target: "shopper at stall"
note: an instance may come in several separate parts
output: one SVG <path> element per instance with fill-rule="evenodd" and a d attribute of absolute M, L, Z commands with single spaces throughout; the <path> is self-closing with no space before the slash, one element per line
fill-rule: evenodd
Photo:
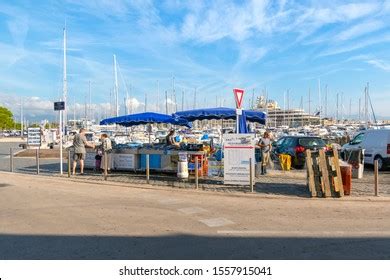
<path fill-rule="evenodd" d="M 78 160 L 80 163 L 80 175 L 84 175 L 84 162 L 86 155 L 86 149 L 84 148 L 88 147 L 95 148 L 95 146 L 93 143 L 89 143 L 86 138 L 85 134 L 86 130 L 83 128 L 81 128 L 78 134 L 76 134 L 73 140 L 74 153 L 73 158 L 73 170 L 72 174 L 75 175 L 76 171 L 77 163 Z"/>
<path fill-rule="evenodd" d="M 106 162 L 105 164 L 106 159 L 107 161 L 107 172 L 108 172 L 112 171 L 110 170 L 112 159 L 112 143 L 110 139 L 107 134 L 102 134 L 101 137 L 100 142 L 101 140 L 100 147 L 99 147 L 102 152 L 101 167 L 102 170 L 104 170 Z"/>
<path fill-rule="evenodd" d="M 261 150 L 261 175 L 263 175 L 267 174 L 267 172 L 266 168 L 270 158 L 271 144 L 270 136 L 268 132 L 265 132 L 263 136 L 263 138 L 261 138 L 258 144 Z"/>
<path fill-rule="evenodd" d="M 175 135 L 174 137 L 175 130 L 173 129 L 171 129 L 166 137 L 166 143 L 168 146 L 172 146 L 179 147 L 179 143 L 175 141 Z"/>

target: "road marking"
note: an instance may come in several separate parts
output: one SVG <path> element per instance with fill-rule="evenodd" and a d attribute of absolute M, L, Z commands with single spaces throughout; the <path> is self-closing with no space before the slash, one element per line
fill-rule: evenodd
<path fill-rule="evenodd" d="M 221 230 L 216 232 L 219 234 L 226 235 L 247 235 L 273 237 L 310 237 L 314 238 L 319 237 L 390 237 L 390 231 L 290 231 L 282 230 L 284 231 L 250 230 Z"/>
<path fill-rule="evenodd" d="M 178 199 L 172 198 L 169 198 L 161 200 L 158 202 L 161 204 L 168 205 L 172 205 L 182 203 L 182 201 Z"/>
<path fill-rule="evenodd" d="M 225 218 L 212 218 L 210 219 L 205 219 L 199 220 L 200 222 L 205 224 L 210 227 L 219 227 L 229 225 L 231 225 L 235 223 Z"/>
<path fill-rule="evenodd" d="M 207 210 L 199 207 L 189 207 L 185 208 L 182 208 L 177 210 L 185 214 L 187 214 L 187 215 L 200 213 L 207 212 Z"/>

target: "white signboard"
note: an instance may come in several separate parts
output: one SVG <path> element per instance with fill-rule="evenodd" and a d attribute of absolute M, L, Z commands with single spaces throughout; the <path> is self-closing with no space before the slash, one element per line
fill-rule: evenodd
<path fill-rule="evenodd" d="M 39 127 L 37 128 L 28 128 L 27 133 L 28 131 L 28 135 L 27 144 L 31 146 L 40 146 L 41 144 L 41 132 Z"/>
<path fill-rule="evenodd" d="M 243 185 L 250 185 L 250 171 L 249 164 L 251 158 L 252 160 L 252 177 L 254 181 L 255 167 L 255 139 L 253 134 L 227 134 L 223 136 L 224 146 L 224 184 Z"/>
<path fill-rule="evenodd" d="M 136 168 L 135 165 L 135 155 L 133 154 L 113 154 L 113 160 L 114 168 L 120 170 L 132 170 Z"/>

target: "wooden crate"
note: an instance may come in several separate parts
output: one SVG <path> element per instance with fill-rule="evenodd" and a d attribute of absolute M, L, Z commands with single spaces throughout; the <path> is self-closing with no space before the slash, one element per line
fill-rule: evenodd
<path fill-rule="evenodd" d="M 344 193 L 342 180 L 338 154 L 336 150 L 331 153 L 325 153 L 324 149 L 317 152 L 313 152 L 309 150 L 306 150 L 307 184 L 312 197 L 340 197 L 344 196 Z"/>

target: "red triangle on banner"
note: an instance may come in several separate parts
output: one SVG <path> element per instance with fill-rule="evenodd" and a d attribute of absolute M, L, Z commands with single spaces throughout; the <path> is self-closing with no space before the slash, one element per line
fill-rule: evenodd
<path fill-rule="evenodd" d="M 233 88 L 234 96 L 235 96 L 236 108 L 241 108 L 244 92 L 244 90 L 242 89 L 235 88 L 234 90 Z"/>

